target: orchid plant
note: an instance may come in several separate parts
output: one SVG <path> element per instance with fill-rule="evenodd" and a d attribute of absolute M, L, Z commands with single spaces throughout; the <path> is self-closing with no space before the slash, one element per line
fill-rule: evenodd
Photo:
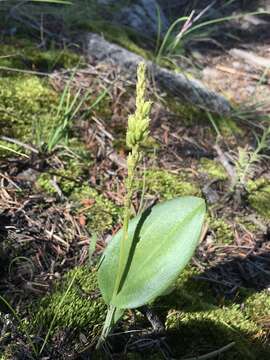
<path fill-rule="evenodd" d="M 142 146 L 149 136 L 151 102 L 145 100 L 146 84 L 146 63 L 139 63 L 137 73 L 136 102 L 136 112 L 129 116 L 126 138 L 126 145 L 130 150 L 127 160 L 128 174 L 126 180 L 126 194 L 124 204 L 123 226 L 112 239 L 103 254 L 98 271 L 98 282 L 104 300 L 108 306 L 107 315 L 99 341 L 98 346 L 106 339 L 115 324 L 122 316 L 126 309 L 138 308 L 153 301 L 158 297 L 166 293 L 191 258 L 199 241 L 205 214 L 205 203 L 203 199 L 190 196 L 175 198 L 158 204 L 144 211 L 131 220 L 131 208 L 133 195 L 135 190 L 134 181 L 136 174 L 137 168 L 143 156 L 143 150 Z"/>

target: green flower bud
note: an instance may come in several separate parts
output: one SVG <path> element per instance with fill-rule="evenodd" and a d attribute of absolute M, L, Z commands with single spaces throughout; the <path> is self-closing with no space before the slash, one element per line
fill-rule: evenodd
<path fill-rule="evenodd" d="M 136 98 L 136 109 L 135 113 L 129 116 L 128 121 L 128 126 L 126 138 L 126 143 L 129 148 L 132 148 L 138 145 L 139 146 L 144 142 L 145 142 L 149 134 L 149 124 L 150 120 L 149 116 L 151 108 L 151 101 L 145 101 L 146 81 L 145 73 L 146 69 L 145 63 L 140 63 L 138 66 L 137 75 Z"/>

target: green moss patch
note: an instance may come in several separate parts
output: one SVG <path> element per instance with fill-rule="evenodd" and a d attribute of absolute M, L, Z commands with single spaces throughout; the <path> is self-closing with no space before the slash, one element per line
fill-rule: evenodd
<path fill-rule="evenodd" d="M 231 225 L 224 220 L 215 218 L 210 218 L 209 225 L 209 227 L 213 234 L 216 242 L 219 244 L 232 244 L 234 241 L 235 236 Z"/>
<path fill-rule="evenodd" d="M 43 298 L 36 306 L 33 316 L 34 320 L 33 327 L 46 333 L 47 332 L 54 318 L 54 323 L 52 329 L 52 335 L 58 328 L 67 328 L 78 331 L 82 330 L 96 333 L 102 326 L 106 312 L 106 306 L 99 295 L 96 275 L 95 271 L 91 271 L 88 267 L 80 267 L 74 269 L 66 274 L 62 281 L 57 283 L 51 293 Z"/>
<path fill-rule="evenodd" d="M 38 78 L 33 76 L 20 75 L 16 77 L 4 77 L 0 79 L 0 120 L 1 134 L 11 137 L 22 139 L 27 141 L 31 139 L 33 141 L 37 127 L 41 126 L 45 129 L 53 120 L 53 112 L 56 106 L 58 100 L 58 96 L 45 82 Z"/>
<path fill-rule="evenodd" d="M 170 199 L 174 197 L 183 196 L 200 196 L 200 190 L 197 185 L 188 180 L 185 175 L 181 175 L 175 174 L 165 170 L 160 170 L 154 169 L 152 170 L 147 170 L 145 173 L 145 188 L 147 194 L 153 196 L 158 196 L 162 199 Z M 141 181 L 139 185 L 138 183 L 139 188 L 142 188 L 142 184 Z"/>
<path fill-rule="evenodd" d="M 67 49 L 54 49 L 52 48 L 47 50 L 38 48 L 38 46 L 33 45 L 33 42 L 26 39 L 16 39 L 16 41 L 12 41 L 12 44 L 9 43 L 1 45 L 0 54 L 0 67 L 5 67 L 17 69 L 40 71 L 50 72 L 55 69 L 64 68 L 71 68 L 75 66 L 79 63 L 83 63 L 83 58 L 71 51 Z"/>
<path fill-rule="evenodd" d="M 68 197 L 75 214 L 82 216 L 85 218 L 87 228 L 91 233 L 94 232 L 100 234 L 111 229 L 116 224 L 120 222 L 122 214 L 122 208 L 116 205 L 95 189 L 90 186 L 86 180 L 87 175 L 86 171 L 88 168 L 86 164 L 76 161 L 72 161 L 67 164 L 65 168 L 57 171 L 57 174 L 48 172 L 40 175 L 37 181 L 36 186 L 43 191 L 50 195 L 57 195 L 57 190 L 51 181 L 54 179 L 64 195 Z"/>
<path fill-rule="evenodd" d="M 205 174 L 211 179 L 214 179 L 223 181 L 228 179 L 228 175 L 226 171 L 222 165 L 216 161 L 215 160 L 211 160 L 206 158 L 202 158 L 200 161 L 199 165 L 199 169 L 198 169 L 200 173 Z"/>
<path fill-rule="evenodd" d="M 270 219 L 270 181 L 267 179 L 259 179 L 255 181 L 250 180 L 247 184 L 248 197 L 248 201 L 251 207 L 255 210 L 256 210 L 258 214 L 267 219 Z"/>
<path fill-rule="evenodd" d="M 256 293 L 252 295 L 246 291 L 247 298 L 241 303 L 227 300 L 225 304 L 223 299 L 215 296 L 208 283 L 198 279 L 196 279 L 196 275 L 201 275 L 199 271 L 191 267 L 187 267 L 175 283 L 174 289 L 171 293 L 154 304 L 155 308 L 162 312 L 166 319 L 166 328 L 168 332 L 168 341 L 174 353 L 174 357 L 178 358 L 183 356 L 190 357 L 205 354 L 220 348 L 232 342 L 236 344 L 228 351 L 219 355 L 218 359 L 234 360 L 253 359 L 251 360 L 263 359 L 267 360 L 270 355 L 270 349 L 265 342 L 267 331 L 260 323 L 260 316 L 269 316 L 269 296 L 266 291 L 261 293 Z"/>
<path fill-rule="evenodd" d="M 87 225 L 86 225 L 91 232 L 93 231 L 99 233 L 110 230 L 116 224 L 120 222 L 121 217 L 122 213 L 122 209 L 117 206 L 111 201 L 101 194 L 86 184 L 76 189 L 71 196 L 71 200 L 75 201 L 78 205 L 77 210 L 86 217 Z"/>

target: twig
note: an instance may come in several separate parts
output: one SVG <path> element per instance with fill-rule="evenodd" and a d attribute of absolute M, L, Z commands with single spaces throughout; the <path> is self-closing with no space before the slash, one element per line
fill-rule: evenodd
<path fill-rule="evenodd" d="M 247 78 L 245 77 L 249 77 L 252 79 L 256 81 L 260 81 L 261 80 L 261 76 L 256 75 L 241 71 L 221 65 L 217 65 L 216 68 L 217 70 L 228 73 L 234 75 L 236 75 L 241 76 Z M 270 84 L 270 82 L 267 78 L 264 83 Z"/>
<path fill-rule="evenodd" d="M 1 140 L 15 144 L 33 152 L 37 154 L 39 153 L 39 151 L 30 145 L 28 144 L 26 144 L 20 141 L 19 140 L 4 136 L 0 136 L 0 140 Z M 0 68 L 1 70 L 1 66 Z"/>
<path fill-rule="evenodd" d="M 215 146 L 214 144 L 214 149 L 215 149 L 218 155 L 218 157 L 223 166 L 226 170 L 231 179 L 232 184 L 234 183 L 236 176 L 235 171 L 233 167 L 229 162 L 227 158 L 222 150 L 218 144 L 216 144 Z"/>
<path fill-rule="evenodd" d="M 182 358 L 182 360 L 205 360 L 213 358 L 222 353 L 228 350 L 234 346 L 235 344 L 235 342 L 232 342 L 227 345 L 219 349 L 204 355 L 190 358 Z M 175 360 L 177 359 L 172 359 Z"/>
<path fill-rule="evenodd" d="M 163 334 L 165 333 L 165 329 L 164 325 L 156 314 L 147 306 L 143 306 L 138 309 L 138 310 L 147 318 L 151 325 L 153 329 L 151 332 L 152 335 L 158 335 Z"/>
<path fill-rule="evenodd" d="M 7 71 L 23 73 L 35 75 L 44 76 L 50 76 L 50 74 L 48 73 L 36 71 L 31 70 L 27 70 L 14 68 L 2 66 L 0 66 L 0 72 L 1 70 L 3 71 Z"/>

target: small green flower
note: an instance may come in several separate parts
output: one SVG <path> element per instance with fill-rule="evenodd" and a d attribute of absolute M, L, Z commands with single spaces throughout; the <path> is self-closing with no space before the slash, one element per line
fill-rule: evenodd
<path fill-rule="evenodd" d="M 137 75 L 136 98 L 136 109 L 135 113 L 129 116 L 128 121 L 128 126 L 126 138 L 126 143 L 128 147 L 132 149 L 134 147 L 139 146 L 144 143 L 147 138 L 149 134 L 149 124 L 150 120 L 149 116 L 151 108 L 151 101 L 145 101 L 146 83 L 146 78 L 145 74 L 146 70 L 146 66 L 143 62 L 138 65 Z"/>

